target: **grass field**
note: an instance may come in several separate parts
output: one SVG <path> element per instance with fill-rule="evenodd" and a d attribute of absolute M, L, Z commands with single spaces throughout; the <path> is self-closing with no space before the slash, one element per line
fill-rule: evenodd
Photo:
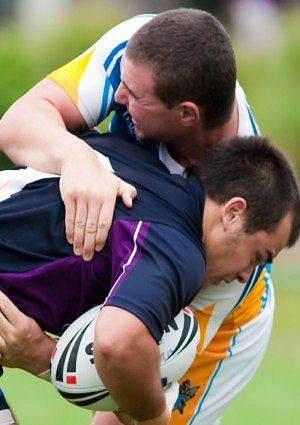
<path fill-rule="evenodd" d="M 282 257 L 273 267 L 273 276 L 277 300 L 274 327 L 270 344 L 263 362 L 258 372 L 245 390 L 230 407 L 224 416 L 222 425 L 291 425 L 300 423 L 300 399 L 299 395 L 300 369 L 300 315 L 299 311 L 300 299 L 300 283 L 298 282 L 300 274 L 300 265 L 297 261 L 297 251 L 294 256 Z M 2 383 L 5 394 L 14 408 L 21 425 L 80 425 L 89 424 L 91 416 L 90 412 L 73 406 L 64 401 L 49 384 L 36 379 L 21 371 L 6 369 Z"/>
<path fill-rule="evenodd" d="M 300 270 L 299 257 L 295 256 L 279 259 L 278 264 L 274 264 L 272 273 L 275 288 L 276 302 L 274 325 L 270 343 L 265 357 L 256 375 L 240 396 L 232 404 L 224 416 L 223 425 L 287 425 L 300 424 L 300 393 L 299 389 L 300 375 L 300 312 L 299 308 L 300 302 Z M 299 255 L 300 251 L 293 251 Z"/>

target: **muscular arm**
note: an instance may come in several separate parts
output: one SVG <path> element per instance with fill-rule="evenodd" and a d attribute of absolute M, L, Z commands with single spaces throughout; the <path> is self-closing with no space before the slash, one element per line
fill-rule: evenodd
<path fill-rule="evenodd" d="M 72 133 L 85 128 L 86 124 L 81 114 L 71 99 L 60 86 L 47 77 L 39 83 L 26 94 L 12 105 L 0 121 L 0 148 L 15 164 L 26 165 L 51 173 L 61 174 L 60 187 L 62 196 L 66 209 L 66 233 L 68 241 L 73 244 L 75 255 L 83 255 L 85 260 L 91 260 L 95 249 L 99 250 L 103 247 L 111 224 L 116 197 L 121 196 L 126 206 L 130 207 L 132 200 L 136 194 L 135 189 L 115 176 L 100 165 L 94 152 L 88 145 Z"/>
<path fill-rule="evenodd" d="M 131 417 L 140 422 L 151 420 L 158 424 L 168 424 L 169 415 L 166 410 L 166 405 L 160 378 L 159 367 L 160 362 L 158 345 L 142 322 L 133 315 L 124 310 L 114 307 L 103 307 L 96 324 L 94 348 L 95 365 L 105 385 L 121 409 Z"/>
<path fill-rule="evenodd" d="M 50 79 L 46 78 L 36 85 L 10 107 L 1 120 L 0 124 L 0 148 L 16 163 L 22 165 L 26 164 L 35 168 L 48 172 L 60 174 L 66 161 L 73 160 L 82 153 L 92 151 L 78 138 L 71 133 L 87 127 L 84 120 L 75 105 L 63 89 Z M 73 147 L 77 147 L 78 151 L 73 152 Z"/>

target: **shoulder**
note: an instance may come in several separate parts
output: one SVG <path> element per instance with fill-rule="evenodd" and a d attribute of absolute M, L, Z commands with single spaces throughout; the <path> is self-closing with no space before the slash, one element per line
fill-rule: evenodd
<path fill-rule="evenodd" d="M 236 84 L 236 98 L 238 106 L 239 122 L 238 131 L 238 135 L 243 136 L 259 135 L 259 128 L 256 122 L 246 98 L 245 92 L 244 91 L 238 82 Z"/>
<path fill-rule="evenodd" d="M 109 248 L 112 255 L 112 279 L 117 283 L 112 282 L 113 289 L 107 299 L 105 304 L 118 306 L 129 311 L 144 322 L 154 337 L 159 340 L 163 331 L 172 318 L 177 314 L 178 310 L 190 303 L 200 289 L 205 270 L 205 260 L 203 252 L 198 248 L 183 234 L 173 227 L 159 223 L 135 222 L 120 220 L 114 222 L 112 232 L 109 237 Z M 126 257 L 126 265 L 123 264 Z M 124 249 L 128 250 L 124 254 Z"/>
<path fill-rule="evenodd" d="M 124 21 L 112 28 L 101 37 L 94 45 L 97 50 L 101 48 L 102 50 L 101 54 L 107 56 L 109 52 L 113 55 L 117 53 L 118 50 L 125 47 L 128 41 L 135 32 L 154 17 L 156 15 L 150 14 L 136 16 Z"/>

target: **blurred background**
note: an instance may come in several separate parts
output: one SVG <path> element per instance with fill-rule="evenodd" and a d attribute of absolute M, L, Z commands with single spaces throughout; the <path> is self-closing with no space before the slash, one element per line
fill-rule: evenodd
<path fill-rule="evenodd" d="M 285 150 L 297 168 L 300 176 L 300 24 L 300 0 L 192 0 L 188 1 L 166 0 L 122 0 L 0 0 L 0 118 L 12 103 L 51 71 L 80 54 L 110 28 L 125 19 L 137 14 L 148 12 L 157 12 L 180 7 L 192 7 L 206 10 L 218 16 L 232 38 L 238 65 L 238 78 L 246 93 L 250 105 L 262 132 Z M 273 277 L 277 298 L 274 328 L 271 341 L 264 360 L 256 376 L 224 416 L 222 425 L 276 425 L 300 423 L 299 383 L 300 379 L 300 247 L 282 253 L 273 266 Z M 22 425 L 67 425 L 88 424 L 91 416 L 89 412 L 69 405 L 58 396 L 51 386 L 20 371 L 6 370 L 2 383 L 7 397 L 12 404 Z M 0 153 L 0 170 L 11 165 L 4 155 Z"/>

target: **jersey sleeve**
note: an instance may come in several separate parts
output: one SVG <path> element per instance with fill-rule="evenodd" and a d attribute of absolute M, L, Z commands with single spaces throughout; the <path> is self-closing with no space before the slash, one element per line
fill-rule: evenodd
<path fill-rule="evenodd" d="M 139 28 L 151 19 L 155 15 L 140 15 L 123 22 L 110 30 L 105 34 L 92 46 L 86 51 L 78 57 L 65 65 L 49 74 L 49 77 L 58 83 L 67 93 L 71 98 L 81 113 L 89 127 L 96 125 L 102 121 L 115 107 L 114 94 L 120 82 L 120 63 L 129 39 Z"/>
<path fill-rule="evenodd" d="M 161 339 L 162 334 L 173 317 L 175 317 L 182 308 L 188 305 L 200 289 L 204 273 L 205 263 L 202 253 L 185 235 L 172 227 L 163 224 L 142 222 L 127 222 L 121 220 L 118 224 L 117 236 L 113 236 L 116 242 L 112 246 L 112 288 L 103 305 L 119 307 L 128 311 L 140 319 L 146 326 L 157 342 Z M 118 250 L 122 254 L 117 262 L 114 253 Z M 125 234 L 127 234 L 126 243 L 124 243 Z"/>

